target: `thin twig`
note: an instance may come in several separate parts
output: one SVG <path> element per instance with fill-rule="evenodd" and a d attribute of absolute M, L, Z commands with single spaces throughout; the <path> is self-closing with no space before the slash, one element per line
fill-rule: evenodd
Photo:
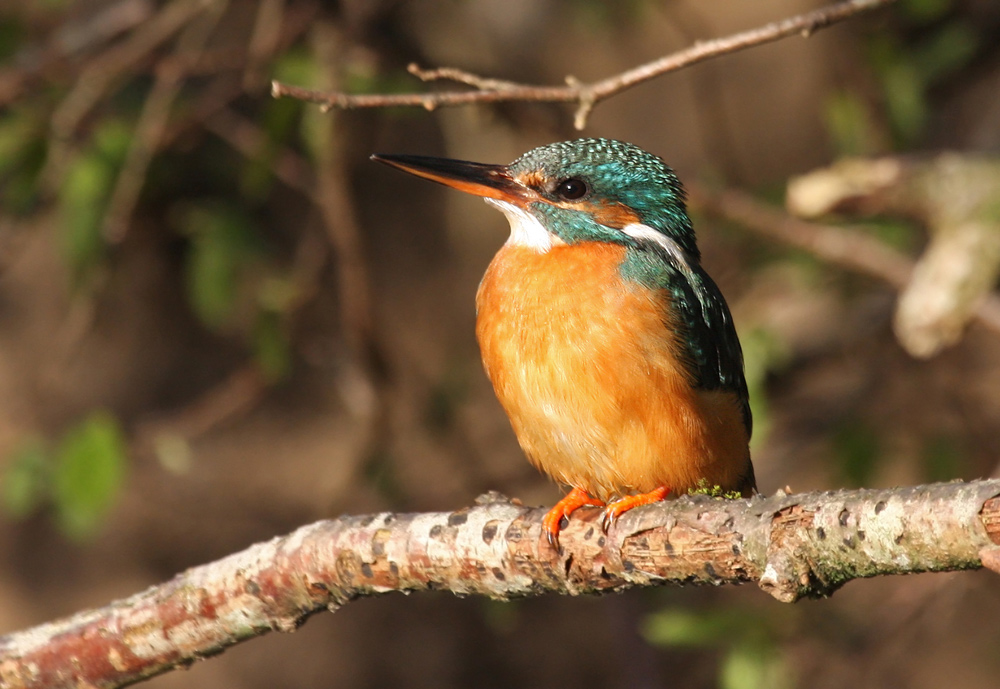
<path fill-rule="evenodd" d="M 85 52 L 94 50 L 118 36 L 126 34 L 137 26 L 150 20 L 156 9 L 152 0 L 120 0 L 95 11 L 88 17 L 54 32 L 43 44 L 30 44 L 23 48 L 10 60 L 0 67 L 0 106 L 5 106 L 17 99 L 36 84 L 47 81 L 57 69 L 62 75 L 64 68 L 86 63 L 80 58 Z"/>
<path fill-rule="evenodd" d="M 577 129 L 582 129 L 593 106 L 606 98 L 661 75 L 709 59 L 797 34 L 807 37 L 816 31 L 861 13 L 890 4 L 896 0 L 847 0 L 842 2 L 726 37 L 699 42 L 685 49 L 596 82 L 586 83 L 569 76 L 565 86 L 538 86 L 486 78 L 452 68 L 425 71 L 411 64 L 409 71 L 424 80 L 445 79 L 473 86 L 477 90 L 397 94 L 351 94 L 308 89 L 276 81 L 272 81 L 272 94 L 275 98 L 289 97 L 320 104 L 324 110 L 378 107 L 414 106 L 432 110 L 442 106 L 519 101 L 577 103 L 574 121 Z"/>
<path fill-rule="evenodd" d="M 143 105 L 124 163 L 116 181 L 103 221 L 103 234 L 106 241 L 116 245 L 124 240 L 146 179 L 146 175 L 167 125 L 173 104 L 180 92 L 184 76 L 183 63 L 196 64 L 210 36 L 228 5 L 228 0 L 219 0 L 183 30 L 180 36 L 177 52 L 182 61 L 173 61 L 157 70 L 156 80 Z"/>
<path fill-rule="evenodd" d="M 264 66 L 277 52 L 280 41 L 285 9 L 285 0 L 261 0 L 258 7 L 252 35 L 249 45 L 247 58 L 244 70 L 243 85 L 248 90 L 256 90 L 264 84 Z"/>
<path fill-rule="evenodd" d="M 174 0 L 123 40 L 89 62 L 76 79 L 74 87 L 53 113 L 51 120 L 50 152 L 41 177 L 49 188 L 57 188 L 70 155 L 73 136 L 79 124 L 115 84 L 163 44 L 179 32 L 193 19 L 208 9 L 209 0 Z"/>

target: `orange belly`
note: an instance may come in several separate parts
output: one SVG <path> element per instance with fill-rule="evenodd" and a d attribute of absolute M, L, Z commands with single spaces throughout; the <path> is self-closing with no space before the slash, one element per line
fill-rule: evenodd
<path fill-rule="evenodd" d="M 618 271 L 626 248 L 602 242 L 555 246 L 543 253 L 521 246 L 506 244 L 491 262 L 477 293 L 477 334 L 486 371 L 522 447 L 532 463 L 557 480 L 604 500 L 634 492 L 647 492 L 664 485 L 681 494 L 703 481 L 727 490 L 746 490 L 750 461 L 747 434 L 734 392 L 698 390 L 677 353 L 684 351 L 668 308 L 668 295 L 622 279 Z"/>

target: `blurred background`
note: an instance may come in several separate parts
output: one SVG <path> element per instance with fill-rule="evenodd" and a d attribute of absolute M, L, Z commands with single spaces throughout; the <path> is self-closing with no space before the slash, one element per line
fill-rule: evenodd
<path fill-rule="evenodd" d="M 490 488 L 538 505 L 554 503 L 561 492 L 526 463 L 480 366 L 474 335 L 474 295 L 480 275 L 508 232 L 505 219 L 479 201 L 369 163 L 372 152 L 403 152 L 507 163 L 535 145 L 577 137 L 568 106 L 537 104 L 334 112 L 269 95 L 269 80 L 356 93 L 424 90 L 405 65 L 452 66 L 492 77 L 542 84 L 599 79 L 704 39 L 723 36 L 821 6 L 814 1 L 597 0 L 341 0 L 40 0 L 0 9 L 0 634 L 120 598 L 305 523 L 347 512 L 456 510 Z M 434 593 L 357 601 L 333 615 L 317 615 L 295 634 L 271 634 L 149 683 L 150 687 L 724 687 L 995 687 L 1000 665 L 1000 590 L 993 574 L 974 572 L 854 582 L 828 600 L 781 605 L 754 587 L 659 589 L 598 598 L 549 597 L 506 603 Z M 925 361 L 907 355 L 892 334 L 896 290 L 695 205 L 692 209 L 706 265 L 727 296 L 743 341 L 755 415 L 754 459 L 761 491 L 878 487 L 993 475 L 1000 457 L 1000 334 L 974 322 L 960 343 Z M 762 208 L 781 213 L 787 181 L 843 157 L 946 150 L 995 155 L 1000 149 L 1000 5 L 990 0 L 904 0 L 823 31 L 723 57 L 656 79 L 598 105 L 583 134 L 625 139 L 664 157 L 692 187 L 746 192 Z M 902 256 L 917 258 L 928 240 L 927 224 L 886 214 L 871 219 L 834 218 Z"/>

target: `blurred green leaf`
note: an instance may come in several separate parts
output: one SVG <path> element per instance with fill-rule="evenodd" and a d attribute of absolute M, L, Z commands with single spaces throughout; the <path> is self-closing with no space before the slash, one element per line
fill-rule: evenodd
<path fill-rule="evenodd" d="M 188 298 L 196 314 L 205 325 L 211 328 L 218 328 L 226 324 L 232 316 L 238 290 L 241 271 L 249 260 L 257 255 L 259 247 L 251 220 L 241 212 L 218 204 L 203 204 L 187 208 L 180 216 L 180 230 L 191 238 L 191 246 L 187 257 L 186 280 Z"/>
<path fill-rule="evenodd" d="M 240 188 L 245 197 L 255 201 L 263 200 L 269 189 L 274 177 L 273 172 L 276 156 L 295 131 L 303 110 L 303 102 L 286 98 L 284 99 L 271 99 L 267 102 L 262 119 L 263 130 L 266 135 L 255 155 L 247 158 L 240 175 Z"/>
<path fill-rule="evenodd" d="M 952 480 L 961 476 L 964 453 L 960 441 L 953 437 L 946 435 L 939 435 L 924 442 L 921 457 L 923 467 L 924 479 L 929 482 L 935 482 Z"/>
<path fill-rule="evenodd" d="M 951 8 L 953 4 L 953 0 L 904 0 L 900 5 L 900 12 L 912 19 L 920 23 L 930 23 L 943 17 Z"/>
<path fill-rule="evenodd" d="M 67 535 L 75 539 L 84 539 L 95 532 L 116 501 L 124 481 L 127 462 L 125 441 L 117 420 L 107 411 L 97 411 L 68 431 L 57 449 L 53 480 L 53 494 L 58 524 Z"/>
<path fill-rule="evenodd" d="M 469 392 L 468 373 L 465 366 L 458 365 L 458 359 L 449 359 L 454 363 L 447 367 L 442 376 L 434 382 L 429 391 L 424 416 L 426 425 L 433 431 L 437 433 L 443 433 L 452 428 L 463 404 L 467 402 Z"/>
<path fill-rule="evenodd" d="M 894 248 L 909 252 L 916 249 L 918 244 L 923 241 L 924 233 L 911 222 L 905 219 L 884 216 L 869 220 L 865 226 L 878 239 Z"/>
<path fill-rule="evenodd" d="M 520 622 L 521 610 L 518 599 L 514 599 L 502 601 L 484 597 L 479 597 L 479 606 L 484 622 L 495 635 L 508 635 L 516 633 Z"/>
<path fill-rule="evenodd" d="M 26 140 L 30 137 L 33 128 L 30 121 L 20 113 L 8 113 L 0 119 L 0 175 L 4 175 L 16 167 Z"/>
<path fill-rule="evenodd" d="M 931 84 L 938 82 L 969 63 L 979 47 L 980 43 L 979 37 L 971 27 L 961 22 L 952 22 L 944 26 L 916 49 L 913 56 L 916 69 L 926 83 Z"/>
<path fill-rule="evenodd" d="M 9 458 L 3 479 L 2 491 L 4 507 L 8 514 L 16 518 L 26 517 L 37 509 L 48 495 L 51 475 L 51 461 L 42 437 L 33 436 L 23 441 Z"/>
<path fill-rule="evenodd" d="M 38 196 L 37 183 L 39 174 L 44 163 L 47 149 L 46 133 L 35 113 L 24 110 L 9 113 L 0 119 L 0 204 L 5 210 L 17 214 L 23 214 L 30 210 Z"/>
<path fill-rule="evenodd" d="M 740 335 L 743 350 L 745 374 L 753 416 L 754 430 L 751 441 L 752 447 L 758 447 L 766 438 L 769 432 L 771 420 L 766 387 L 768 373 L 782 365 L 787 360 L 788 354 L 787 348 L 774 332 L 761 328 L 756 328 Z"/>
<path fill-rule="evenodd" d="M 752 623 L 748 615 L 736 611 L 718 612 L 695 612 L 673 608 L 661 611 L 649 616 L 643 628 L 643 635 L 651 644 L 663 646 L 690 647 L 714 647 L 729 643 Z"/>
<path fill-rule="evenodd" d="M 849 485 L 859 487 L 869 485 L 876 471 L 880 456 L 880 440 L 876 432 L 868 424 L 856 419 L 846 419 L 834 432 L 832 438 L 833 448 L 840 472 Z"/>
<path fill-rule="evenodd" d="M 274 311 L 262 310 L 258 315 L 254 331 L 254 353 L 257 364 L 267 379 L 273 381 L 284 379 L 289 375 L 291 368 L 291 350 L 290 345 L 281 314 Z"/>
<path fill-rule="evenodd" d="M 305 150 L 312 161 L 321 160 L 330 142 L 331 119 L 336 114 L 323 111 L 315 107 L 305 107 L 300 110 L 299 125 L 299 134 Z M 298 52 L 285 56 L 278 64 L 275 71 L 279 80 L 298 85 L 317 87 L 321 85 L 322 74 L 313 54 Z"/>
<path fill-rule="evenodd" d="M 723 689 L 784 689 L 792 686 L 790 672 L 778 649 L 773 616 L 763 617 L 750 611 L 740 609 L 700 612 L 677 609 L 668 609 L 648 616 L 642 633 L 651 644 L 683 648 L 719 648 L 725 650 L 720 665 L 719 686 Z"/>
<path fill-rule="evenodd" d="M 725 656 L 721 664 L 719 683 L 721 689 L 784 689 L 792 686 L 789 668 L 777 650 L 773 643 L 750 642 L 752 643 L 737 643 Z"/>
<path fill-rule="evenodd" d="M 90 146 L 81 152 L 69 165 L 58 198 L 60 214 L 60 242 L 64 258 L 68 261 L 75 280 L 79 281 L 99 262 L 104 253 L 105 245 L 102 233 L 102 222 L 117 174 L 127 150 L 130 132 L 122 123 L 110 121 L 102 123 L 95 133 Z"/>
<path fill-rule="evenodd" d="M 275 80 L 303 87 L 314 87 L 319 77 L 320 70 L 313 55 L 305 49 L 300 48 L 286 51 L 274 62 L 273 76 Z"/>
<path fill-rule="evenodd" d="M 376 491 L 387 500 L 393 503 L 400 504 L 404 503 L 407 499 L 394 464 L 393 457 L 385 447 L 377 447 L 366 459 L 362 469 L 365 481 Z"/>
<path fill-rule="evenodd" d="M 315 162 L 323 160 L 332 145 L 334 128 L 336 121 L 331 113 L 324 113 L 318 108 L 311 108 L 303 111 L 300 129 L 303 145 L 311 161 Z"/>
<path fill-rule="evenodd" d="M 101 229 L 104 208 L 113 180 L 113 172 L 100 156 L 91 152 L 81 155 L 70 165 L 59 193 L 59 203 L 61 213 L 60 236 L 63 255 L 70 265 L 75 277 L 79 277 L 98 262 L 103 253 L 104 245 Z"/>
<path fill-rule="evenodd" d="M 927 108 L 923 78 L 917 71 L 914 65 L 904 62 L 898 62 L 887 67 L 882 74 L 889 120 L 897 139 L 903 147 L 913 143 L 922 131 L 927 119 Z"/>
<path fill-rule="evenodd" d="M 861 97 L 854 93 L 845 91 L 839 91 L 830 95 L 825 102 L 825 117 L 826 127 L 836 152 L 842 156 L 864 156 L 876 153 L 876 144 L 877 138 L 874 133 L 872 121 L 867 106 Z"/>
<path fill-rule="evenodd" d="M 24 27 L 23 23 L 19 17 L 11 16 L 0 17 L 0 61 L 5 61 L 14 55 L 20 47 L 24 36 Z"/>
<path fill-rule="evenodd" d="M 96 129 L 93 138 L 94 149 L 101 154 L 110 165 L 119 166 L 123 161 L 129 149 L 133 133 L 132 128 L 123 122 L 112 120 L 106 120 Z"/>
<path fill-rule="evenodd" d="M 376 64 L 368 60 L 353 60 L 344 65 L 342 78 L 345 92 L 357 94 L 384 93 L 400 93 L 414 91 L 415 77 L 408 72 L 400 70 L 394 70 L 386 72 L 381 71 Z M 394 109 L 398 111 L 403 109 Z"/>

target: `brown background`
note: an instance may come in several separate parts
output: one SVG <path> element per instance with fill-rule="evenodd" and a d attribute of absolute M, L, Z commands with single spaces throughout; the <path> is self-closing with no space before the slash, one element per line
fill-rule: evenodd
<path fill-rule="evenodd" d="M 170 119 L 176 137 L 160 145 L 124 241 L 106 255 L 95 287 L 74 291 L 57 239 L 58 212 L 44 195 L 29 213 L 3 212 L 0 229 L 6 236 L 0 280 L 0 468 L 29 433 L 54 438 L 94 408 L 108 408 L 121 420 L 131 447 L 127 485 L 99 534 L 82 543 L 65 538 L 43 509 L 25 520 L 0 520 L 0 634 L 132 594 L 175 573 L 324 517 L 384 510 L 452 510 L 493 488 L 532 504 L 551 504 L 561 493 L 525 462 L 478 363 L 472 302 L 479 276 L 507 233 L 505 219 L 482 203 L 367 162 L 371 152 L 407 152 L 506 163 L 535 145 L 575 137 L 565 106 L 522 104 L 437 111 L 358 111 L 321 117 L 308 107 L 295 114 L 312 127 L 327 117 L 331 156 L 349 195 L 333 215 L 354 212 L 371 302 L 372 336 L 365 345 L 342 317 L 343 252 L 330 248 L 324 217 L 307 197 L 277 181 L 258 198 L 240 197 L 238 177 L 248 158 L 220 134 L 221 116 L 180 107 L 236 84 L 224 111 L 260 128 L 271 105 L 263 79 L 246 81 L 238 64 L 186 78 Z M 1000 601 L 995 574 L 967 573 L 854 582 L 829 600 L 782 606 L 754 588 L 651 590 L 601 598 L 544 598 L 504 604 L 437 593 L 361 601 L 313 619 L 294 635 L 272 634 L 151 682 L 151 687 L 593 687 L 714 686 L 733 643 L 758 630 L 760 652 L 780 674 L 760 686 L 843 687 L 994 687 L 1000 666 L 996 624 Z M 757 406 L 754 457 L 761 491 L 829 489 L 852 485 L 851 461 L 860 455 L 871 487 L 994 474 L 1000 430 L 1000 347 L 995 335 L 973 328 L 962 344 L 927 362 L 910 359 L 891 337 L 892 291 L 873 280 L 845 273 L 728 225 L 696 217 L 704 263 L 727 295 L 741 334 L 763 333 L 775 353 L 766 360 L 766 406 Z M 830 98 L 847 92 L 864 106 L 865 153 L 953 148 L 995 153 L 1000 147 L 1000 18 L 994 3 L 969 0 L 922 20 L 915 0 L 820 32 L 724 57 L 642 85 L 598 106 L 583 134 L 626 139 L 661 155 L 686 179 L 741 187 L 778 202 L 788 178 L 833 161 L 840 152 L 829 126 Z M 310 3 L 287 0 L 283 20 L 305 16 L 279 53 L 296 50 L 314 60 L 316 85 L 424 88 L 403 73 L 409 60 L 535 83 L 600 78 L 706 38 L 725 35 L 817 6 L 803 0 L 603 3 L 554 0 Z M 257 286 L 269 273 L 310 275 L 300 303 L 285 322 L 292 362 L 288 376 L 259 386 L 250 375 L 253 296 L 241 296 L 230 323 L 213 331 L 194 316 L 183 289 L 187 242 L 170 221 L 187 200 L 218 196 L 242 205 L 258 226 L 264 251 L 247 284 Z M 957 22 L 975 42 L 969 58 L 922 91 L 928 118 L 909 137 L 895 137 L 879 45 L 920 74 L 922 45 Z M 134 119 L 156 62 L 181 49 L 169 42 L 129 68 L 75 133 L 79 144 L 103 117 Z M 656 646 L 640 634 L 651 616 L 666 609 L 733 621 L 734 629 L 706 646 Z M 34 106 L 46 119 L 99 50 L 36 72 L 6 108 Z M 79 25 L 110 2 L 3 10 L 26 26 L 27 45 L 49 46 L 59 28 Z M 236 0 L 222 16 L 207 45 L 220 49 L 248 45 L 258 4 Z M 170 470 L 150 447 L 165 432 L 189 445 L 189 462 Z M 278 148 L 314 165 L 296 127 Z M 5 76 L 31 69 L 12 57 L 2 65 Z M 910 226 L 910 252 L 920 250 L 924 230 Z M 943 472 L 931 462 L 936 448 L 950 459 Z M 259 74 L 269 76 L 276 58 L 266 58 Z"/>

